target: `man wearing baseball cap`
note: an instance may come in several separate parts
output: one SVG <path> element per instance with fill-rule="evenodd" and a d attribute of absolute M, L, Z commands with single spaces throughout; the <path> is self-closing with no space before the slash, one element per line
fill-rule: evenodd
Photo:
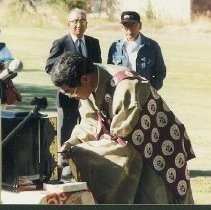
<path fill-rule="evenodd" d="M 143 77 L 149 80 L 152 86 L 158 91 L 163 85 L 163 81 L 166 75 L 166 68 L 160 47 L 157 42 L 143 35 L 140 31 L 142 27 L 142 23 L 140 17 L 138 13 L 134 11 L 124 11 L 121 15 L 121 23 L 123 31 L 125 34 L 125 38 L 116 41 L 112 43 L 109 49 L 107 63 L 110 64 L 120 65 L 124 66 L 129 67 L 139 73 Z"/>

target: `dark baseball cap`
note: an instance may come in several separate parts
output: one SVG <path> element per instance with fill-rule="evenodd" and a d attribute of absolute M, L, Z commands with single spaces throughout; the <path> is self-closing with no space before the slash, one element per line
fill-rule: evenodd
<path fill-rule="evenodd" d="M 121 23 L 131 23 L 140 22 L 140 16 L 137 12 L 133 11 L 124 11 L 123 13 L 122 11 L 121 18 Z"/>

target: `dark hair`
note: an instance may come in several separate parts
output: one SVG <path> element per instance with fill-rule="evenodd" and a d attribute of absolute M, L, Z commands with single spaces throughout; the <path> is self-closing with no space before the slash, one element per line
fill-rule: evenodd
<path fill-rule="evenodd" d="M 66 52 L 56 61 L 52 69 L 51 74 L 51 79 L 54 85 L 59 87 L 63 85 L 64 84 L 68 85 L 70 87 L 75 87 L 80 86 L 80 79 L 82 75 L 88 74 L 92 73 L 95 69 L 96 68 L 94 64 L 87 58 L 77 53 Z"/>

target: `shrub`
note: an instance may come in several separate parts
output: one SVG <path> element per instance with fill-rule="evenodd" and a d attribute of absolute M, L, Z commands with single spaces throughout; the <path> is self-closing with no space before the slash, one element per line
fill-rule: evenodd
<path fill-rule="evenodd" d="M 78 8 L 85 9 L 86 7 L 86 0 L 46 0 L 47 2 L 53 4 L 51 3 L 55 4 L 59 4 L 62 3 L 68 7 L 70 9 L 77 7 Z"/>

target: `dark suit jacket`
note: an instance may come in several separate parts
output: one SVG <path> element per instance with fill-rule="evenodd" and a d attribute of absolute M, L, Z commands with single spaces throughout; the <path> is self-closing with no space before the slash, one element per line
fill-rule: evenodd
<path fill-rule="evenodd" d="M 72 52 L 77 52 L 77 50 L 70 34 L 68 34 L 61 38 L 54 41 L 52 45 L 52 47 L 50 51 L 50 55 L 47 60 L 45 69 L 47 73 L 51 73 L 50 72 L 56 60 L 65 52 L 71 51 Z M 85 35 L 84 34 L 85 40 L 85 42 L 87 50 L 87 56 L 92 62 L 96 63 L 100 63 L 102 62 L 100 44 L 99 45 L 99 40 L 89 36 Z M 69 98 L 65 95 L 61 93 L 59 93 L 57 103 L 58 101 L 58 106 L 65 107 L 73 108 L 76 111 L 74 108 L 79 106 L 78 105 L 78 100 Z"/>

